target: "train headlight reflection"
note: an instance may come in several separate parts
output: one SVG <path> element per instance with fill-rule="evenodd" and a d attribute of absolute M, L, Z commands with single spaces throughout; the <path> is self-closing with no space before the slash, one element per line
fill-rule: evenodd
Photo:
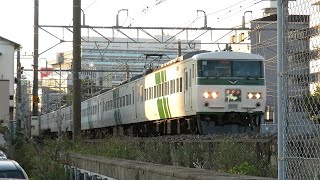
<path fill-rule="evenodd" d="M 209 93 L 208 92 L 204 92 L 203 94 L 204 98 L 207 98 L 205 99 L 209 98 Z"/>

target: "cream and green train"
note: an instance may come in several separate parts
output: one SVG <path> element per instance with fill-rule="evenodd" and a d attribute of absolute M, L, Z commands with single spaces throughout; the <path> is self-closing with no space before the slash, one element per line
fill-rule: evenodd
<path fill-rule="evenodd" d="M 147 73 L 129 80 L 111 90 L 82 102 L 81 125 L 82 132 L 93 137 L 100 137 L 108 133 L 118 134 L 139 135 L 179 134 L 190 133 L 198 134 L 259 132 L 260 126 L 263 120 L 266 101 L 266 86 L 264 74 L 264 58 L 258 55 L 246 53 L 227 51 L 220 52 L 190 53 L 170 61 L 155 70 L 149 69 Z M 72 107 L 66 107 L 61 110 L 61 117 L 59 111 L 41 115 L 41 132 L 57 133 L 59 129 L 72 133 Z"/>

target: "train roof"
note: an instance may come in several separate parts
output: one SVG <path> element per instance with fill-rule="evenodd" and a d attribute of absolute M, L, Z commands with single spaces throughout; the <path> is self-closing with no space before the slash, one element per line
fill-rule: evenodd
<path fill-rule="evenodd" d="M 240 52 L 228 51 L 222 51 L 218 52 L 209 52 L 205 53 L 197 54 L 193 56 L 193 59 L 200 59 L 204 60 L 209 59 L 233 59 L 242 60 L 240 59 L 247 60 L 251 60 L 249 59 L 256 60 L 264 60 L 264 57 L 261 56 L 256 54 Z"/>

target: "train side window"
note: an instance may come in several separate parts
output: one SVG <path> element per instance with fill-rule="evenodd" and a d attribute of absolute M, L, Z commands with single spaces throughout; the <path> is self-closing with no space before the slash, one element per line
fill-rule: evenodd
<path fill-rule="evenodd" d="M 146 100 L 147 96 L 147 93 L 146 95 L 147 91 L 148 90 L 144 89 L 144 95 L 143 100 Z"/>
<path fill-rule="evenodd" d="M 130 93 L 128 97 L 129 105 L 131 105 L 131 95 Z"/>
<path fill-rule="evenodd" d="M 179 92 L 179 78 L 177 78 L 176 81 L 176 92 Z"/>
<path fill-rule="evenodd" d="M 189 87 L 191 87 L 191 75 L 192 77 L 191 73 L 192 75 L 191 70 L 190 68 L 189 73 L 190 74 L 189 77 L 190 75 L 189 80 Z"/>
<path fill-rule="evenodd" d="M 121 106 L 119 107 L 123 107 L 124 105 L 124 100 L 123 102 L 124 98 L 125 97 L 120 97 L 120 104 Z"/>
<path fill-rule="evenodd" d="M 188 72 L 185 72 L 185 89 L 187 92 L 188 88 Z"/>
<path fill-rule="evenodd" d="M 164 96 L 165 92 L 165 87 L 164 89 L 165 83 L 161 83 L 163 84 L 160 84 L 161 88 L 161 94 L 160 95 L 161 97 Z"/>
<path fill-rule="evenodd" d="M 167 81 L 166 84 L 167 84 L 166 91 L 166 95 L 169 95 L 169 81 Z"/>
<path fill-rule="evenodd" d="M 133 89 L 132 96 L 132 104 L 134 104 L 134 100 L 135 94 L 134 96 L 134 91 Z"/>
<path fill-rule="evenodd" d="M 128 96 L 127 94 L 126 97 L 126 106 L 130 105 L 127 103 L 129 103 Z"/>
<path fill-rule="evenodd" d="M 141 86 L 140 91 L 141 101 L 143 101 L 143 86 Z"/>
<path fill-rule="evenodd" d="M 119 98 L 116 98 L 116 104 L 115 108 L 119 108 Z"/>
<path fill-rule="evenodd" d="M 125 101 L 125 96 L 122 97 L 123 102 L 123 106 L 125 106 L 126 102 Z"/>
<path fill-rule="evenodd" d="M 154 93 L 154 98 L 156 98 L 157 93 L 156 88 L 157 90 L 156 86 L 153 87 Z"/>
<path fill-rule="evenodd" d="M 172 80 L 173 86 L 172 84 L 173 88 L 171 89 L 173 89 L 173 93 L 175 93 L 175 80 Z"/>
<path fill-rule="evenodd" d="M 179 92 L 182 92 L 182 77 L 180 77 L 179 86 Z"/>
<path fill-rule="evenodd" d="M 164 82 L 164 96 L 167 95 L 167 82 Z"/>
<path fill-rule="evenodd" d="M 195 78 L 195 64 L 192 64 L 192 78 Z"/>
<path fill-rule="evenodd" d="M 150 87 L 149 90 L 149 99 L 152 99 L 152 94 L 153 90 L 152 92 L 152 87 Z"/>
<path fill-rule="evenodd" d="M 161 97 L 160 96 L 160 93 L 161 89 L 160 88 L 160 84 L 158 84 L 157 87 L 157 98 Z"/>
<path fill-rule="evenodd" d="M 111 108 L 110 110 L 112 110 L 114 106 L 114 102 L 115 101 L 111 100 L 111 106 L 110 104 Z"/>

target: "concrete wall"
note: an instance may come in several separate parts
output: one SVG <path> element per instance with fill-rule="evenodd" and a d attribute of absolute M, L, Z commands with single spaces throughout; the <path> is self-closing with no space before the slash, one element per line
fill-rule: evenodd
<path fill-rule="evenodd" d="M 244 179 L 249 180 L 253 179 L 258 180 L 265 180 L 272 179 L 274 178 L 254 177 L 248 176 L 232 175 L 225 173 L 217 172 L 203 169 L 187 168 L 179 166 L 172 166 L 157 164 L 135 161 L 119 159 L 96 157 L 98 156 L 85 156 L 78 154 L 70 154 L 70 165 L 92 172 L 96 173 L 122 180 L 184 180 L 188 179 L 199 180 L 207 180 L 211 179 L 228 180 Z"/>

